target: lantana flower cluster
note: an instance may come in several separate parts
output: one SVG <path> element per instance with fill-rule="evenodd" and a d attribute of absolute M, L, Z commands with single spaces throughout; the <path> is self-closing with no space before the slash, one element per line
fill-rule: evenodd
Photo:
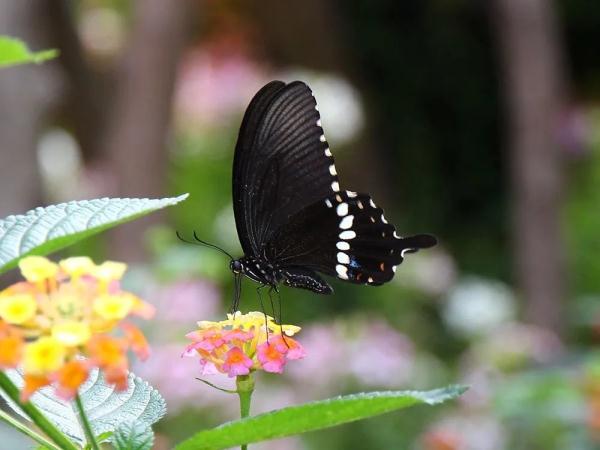
<path fill-rule="evenodd" d="M 278 325 L 273 318 L 261 312 L 251 312 L 244 314 L 238 312 L 227 315 L 227 320 L 217 322 L 203 321 L 198 322 L 199 329 L 185 336 L 194 342 L 189 344 L 184 354 L 190 356 L 199 355 L 202 369 L 202 374 L 207 375 L 219 373 L 225 373 L 230 377 L 246 375 L 253 371 L 260 370 L 275 373 L 281 373 L 287 361 L 304 358 L 305 354 L 303 347 L 291 337 L 300 331 L 300 327 L 292 325 Z"/>
<path fill-rule="evenodd" d="M 128 359 L 127 353 L 131 349 L 141 360 L 149 357 L 149 348 L 146 339 L 139 329 L 125 319 L 135 315 L 150 319 L 154 312 L 154 308 L 134 295 L 121 289 L 120 281 L 126 269 L 126 264 L 108 261 L 96 266 L 89 257 L 75 257 L 64 259 L 57 264 L 42 256 L 29 256 L 20 260 L 19 267 L 25 280 L 12 285 L 0 292 L 0 369 L 21 367 L 24 373 L 25 385 L 21 393 L 22 399 L 26 400 L 38 389 L 51 383 L 55 386 L 57 394 L 68 400 L 75 396 L 80 385 L 87 380 L 90 370 L 95 367 L 103 371 L 106 380 L 120 390 L 127 389 Z M 118 334 L 111 334 L 116 329 L 120 330 Z"/>

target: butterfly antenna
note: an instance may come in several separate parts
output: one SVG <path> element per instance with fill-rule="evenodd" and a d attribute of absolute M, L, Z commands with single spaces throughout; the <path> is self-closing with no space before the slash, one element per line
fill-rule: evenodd
<path fill-rule="evenodd" d="M 231 254 L 216 245 L 212 244 L 209 243 L 198 238 L 198 237 L 195 231 L 193 231 L 194 241 L 191 241 L 184 238 L 181 235 L 177 230 L 176 234 L 179 240 L 188 244 L 201 245 L 207 246 L 215 249 L 218 250 L 226 255 L 232 260 L 234 259 Z"/>
<path fill-rule="evenodd" d="M 199 238 L 194 229 L 193 233 L 194 239 L 201 244 L 216 249 L 220 251 L 226 255 L 232 260 L 234 260 L 233 256 L 223 249 L 214 244 L 209 243 L 200 239 Z"/>

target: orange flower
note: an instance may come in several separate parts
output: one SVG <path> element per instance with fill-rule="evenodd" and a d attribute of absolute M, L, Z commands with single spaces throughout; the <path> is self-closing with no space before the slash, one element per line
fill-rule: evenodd
<path fill-rule="evenodd" d="M 82 360 L 73 360 L 64 365 L 53 375 L 52 379 L 57 383 L 57 387 L 56 391 L 57 395 L 67 400 L 72 399 L 77 393 L 78 388 L 87 380 L 89 373 L 89 362 Z"/>
<path fill-rule="evenodd" d="M 125 322 L 121 326 L 129 343 L 131 348 L 139 359 L 143 361 L 147 359 L 150 355 L 150 348 L 146 339 L 144 335 L 140 329 L 129 323 Z"/>
<path fill-rule="evenodd" d="M 142 360 L 149 356 L 149 346 L 142 332 L 130 323 L 121 323 L 133 315 L 149 318 L 155 309 L 133 294 L 122 290 L 120 286 L 120 281 L 126 269 L 126 264 L 109 261 L 97 266 L 89 257 L 78 257 L 68 258 L 56 264 L 41 256 L 31 256 L 20 259 L 19 266 L 26 281 L 16 283 L 0 292 L 0 369 L 19 366 L 24 368 L 25 386 L 22 392 L 23 398 L 29 398 L 38 388 L 54 383 L 58 395 L 67 399 L 72 398 L 88 377 L 91 369 L 96 367 L 105 372 L 105 379 L 110 383 L 115 383 L 118 389 L 126 389 L 129 363 L 127 353 L 132 349 Z M 115 330 L 122 336 L 110 335 Z"/>
<path fill-rule="evenodd" d="M 22 390 L 20 395 L 21 401 L 28 401 L 32 394 L 39 389 L 51 383 L 51 380 L 45 375 L 41 375 L 25 374 L 24 377 L 25 384 Z"/>

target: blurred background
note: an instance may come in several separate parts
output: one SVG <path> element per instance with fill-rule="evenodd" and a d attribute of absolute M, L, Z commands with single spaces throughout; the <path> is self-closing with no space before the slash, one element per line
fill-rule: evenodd
<path fill-rule="evenodd" d="M 227 261 L 219 252 L 177 241 L 174 230 L 199 236 L 240 255 L 233 217 L 230 186 L 233 151 L 242 114 L 253 94 L 270 79 L 303 80 L 313 88 L 344 188 L 371 193 L 402 234 L 432 232 L 441 240 L 438 248 L 412 256 L 400 267 L 394 281 L 378 289 L 332 282 L 337 293 L 329 298 L 282 288 L 283 321 L 303 326 L 299 339 L 309 351 L 306 360 L 290 365 L 284 377 L 259 374 L 253 413 L 342 393 L 379 389 L 427 389 L 450 383 L 468 383 L 472 389 L 459 401 L 443 407 L 422 407 L 296 438 L 252 446 L 257 449 L 584 450 L 600 448 L 600 219 L 600 54 L 600 2 L 585 0 L 305 0 L 299 3 L 287 0 L 149 0 L 0 1 L 0 34 L 23 38 L 33 50 L 55 47 L 62 53 L 56 61 L 0 71 L 0 216 L 13 215 L 44 204 L 105 196 L 161 197 L 189 192 L 192 196 L 180 206 L 82 243 L 67 253 L 129 261 L 128 286 L 158 307 L 159 314 L 147 331 L 154 352 L 149 361 L 134 368 L 167 398 L 170 414 L 157 425 L 157 449 L 165 449 L 193 432 L 238 417 L 237 400 L 197 382 L 197 361 L 180 358 L 186 334 L 201 319 L 219 319 L 231 304 L 232 280 Z M 245 281 L 241 307 L 246 311 L 260 308 L 252 284 Z M 3 448 L 28 448 L 14 433 L 0 427 Z M 226 387 L 228 380 L 219 376 L 210 380 Z"/>

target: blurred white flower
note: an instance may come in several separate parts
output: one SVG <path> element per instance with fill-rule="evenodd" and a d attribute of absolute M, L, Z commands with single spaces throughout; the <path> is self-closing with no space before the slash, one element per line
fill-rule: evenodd
<path fill-rule="evenodd" d="M 97 7 L 87 8 L 81 8 L 81 15 L 78 21 L 79 34 L 81 38 L 83 46 L 94 56 L 105 57 L 110 57 L 116 55 L 121 49 L 123 45 L 125 36 L 123 19 L 117 10 L 107 7 Z"/>
<path fill-rule="evenodd" d="M 503 323 L 511 320 L 515 317 L 516 311 L 515 299 L 509 287 L 498 281 L 474 277 L 469 277 L 459 282 L 450 292 L 446 300 L 443 312 L 443 317 L 448 326 L 460 334 L 468 336 L 478 335 L 489 331 Z"/>
<path fill-rule="evenodd" d="M 356 138 L 363 129 L 365 120 L 362 101 L 357 90 L 345 79 L 337 75 L 314 72 L 303 69 L 298 68 L 288 70 L 276 75 L 276 78 L 286 82 L 301 80 L 308 84 L 312 90 L 317 102 L 326 138 L 333 148 L 344 145 Z"/>
<path fill-rule="evenodd" d="M 43 185 L 51 202 L 61 202 L 81 198 L 81 191 L 77 188 L 81 177 L 82 163 L 79 145 L 73 136 L 65 130 L 60 128 L 51 128 L 42 134 L 37 144 L 37 158 Z"/>
<path fill-rule="evenodd" d="M 433 296 L 441 295 L 449 290 L 452 285 L 456 282 L 457 274 L 456 266 L 453 258 L 447 251 L 439 246 L 424 252 L 420 252 L 410 257 L 410 264 L 405 264 L 394 279 L 400 284 L 406 286 L 413 287 Z"/>

